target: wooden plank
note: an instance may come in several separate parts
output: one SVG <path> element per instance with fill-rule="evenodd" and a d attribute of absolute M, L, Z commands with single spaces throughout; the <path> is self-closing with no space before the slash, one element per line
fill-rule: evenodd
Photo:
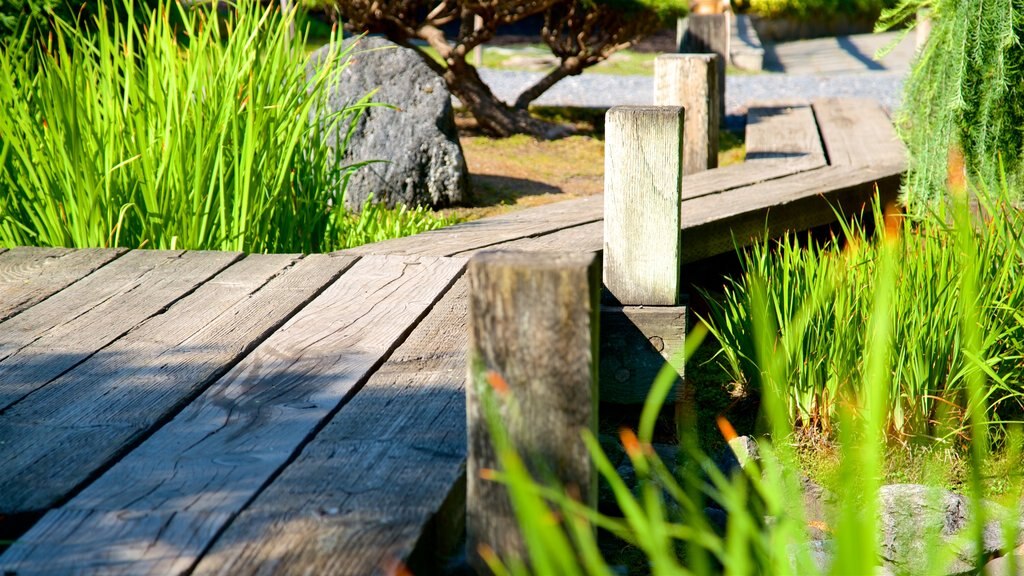
<path fill-rule="evenodd" d="M 682 107 L 644 107 L 622 106 L 610 109 L 606 115 L 606 130 L 603 275 L 605 287 L 620 303 L 630 305 L 673 305 L 677 303 L 680 289 L 679 242 L 679 213 L 681 186 L 681 147 L 684 117 Z"/>
<path fill-rule="evenodd" d="M 75 571 L 111 574 L 169 574 L 188 570 L 228 522 L 294 457 L 315 430 L 356 390 L 461 273 L 465 260 L 387 256 L 363 258 L 175 417 L 64 506 L 49 512 L 0 558 L 0 569 L 22 573 Z"/>
<path fill-rule="evenodd" d="M 504 215 L 464 223 L 438 230 L 367 245 L 344 251 L 349 254 L 394 254 L 448 256 L 492 246 L 509 241 L 553 232 L 565 228 L 598 221 L 603 218 L 603 202 L 601 196 L 592 196 L 541 206 Z"/>
<path fill-rule="evenodd" d="M 812 102 L 820 133 L 828 155 L 830 165 L 849 166 L 906 165 L 907 159 L 906 149 L 896 134 L 889 116 L 877 101 L 868 99 L 832 98 L 816 100 Z"/>
<path fill-rule="evenodd" d="M 717 91 L 719 87 L 717 76 L 719 68 L 714 54 L 660 54 L 655 59 L 655 78 L 654 105 L 682 106 L 685 110 L 684 140 L 682 149 L 683 159 L 683 175 L 696 173 L 717 167 L 718 161 L 720 123 Z"/>
<path fill-rule="evenodd" d="M 519 239 L 499 244 L 487 249 L 495 249 L 534 252 L 576 252 L 591 253 L 603 251 L 603 233 L 604 225 L 603 221 L 591 223 L 563 229 L 547 234 Z M 481 250 L 470 250 L 457 255 L 468 257 Z"/>
<path fill-rule="evenodd" d="M 0 415 L 0 451 L 0 514 L 43 511 L 66 499 L 75 488 L 107 467 L 115 458 L 207 386 L 356 261 L 353 257 L 270 255 L 252 255 L 229 267 L 163 313 L 155 316 Z"/>
<path fill-rule="evenodd" d="M 716 195 L 710 195 L 682 203 L 682 261 L 689 262 L 731 251 L 737 246 L 745 246 L 768 233 L 774 237 L 789 231 L 805 230 L 835 221 L 835 209 L 848 216 L 858 213 L 870 204 L 877 190 L 883 202 L 894 200 L 898 192 L 903 166 L 858 167 L 844 166 L 828 167 Z"/>
<path fill-rule="evenodd" d="M 290 465 L 237 517 L 195 568 L 194 575 L 297 572 L 359 576 L 376 573 L 396 560 L 408 563 L 418 539 L 430 537 L 427 524 L 442 507 L 447 496 L 463 477 L 466 452 L 465 377 L 467 338 L 467 280 L 463 276 L 439 302 L 398 349 Z M 451 542 L 445 542 L 430 551 L 443 554 Z M 436 566 L 427 564 L 421 571 L 430 574 Z M 457 537 L 462 531 L 454 528 L 446 536 Z M 465 514 L 460 505 L 456 507 L 459 518 Z"/>
<path fill-rule="evenodd" d="M 135 251 L 128 254 L 30 309 L 0 324 L 0 410 L 4 410 L 109 344 L 139 324 L 192 291 L 242 255 L 235 253 L 213 252 L 152 252 Z M 103 286 L 100 282 L 109 282 L 111 286 Z"/>
<path fill-rule="evenodd" d="M 0 322 L 41 301 L 70 285 L 124 253 L 124 249 L 91 249 L 75 250 L 60 248 L 16 247 L 0 255 Z"/>
<path fill-rule="evenodd" d="M 598 260 L 594 254 L 551 254 L 541 259 L 528 252 L 492 251 L 478 254 L 469 262 L 469 348 L 466 409 L 468 442 L 466 515 L 467 555 L 480 574 L 488 571 L 478 552 L 486 544 L 502 558 L 526 560 L 524 543 L 506 487 L 483 477 L 482 470 L 503 468 L 498 456 L 501 445 L 495 447 L 486 406 L 492 401 L 511 447 L 519 452 L 535 477 L 552 479 L 559 486 L 575 491 L 582 502 L 596 505 L 596 473 L 581 435 L 584 429 L 596 434 L 598 317 L 601 287 Z"/>
<path fill-rule="evenodd" d="M 793 106 L 754 105 L 748 109 L 745 141 L 746 151 L 746 162 L 772 160 L 790 162 L 804 162 L 813 168 L 826 165 L 826 160 L 814 113 L 809 105 Z"/>
<path fill-rule="evenodd" d="M 601 315 L 599 389 L 601 402 L 621 404 L 642 404 L 646 399 L 650 389 L 662 367 L 670 360 L 680 361 L 675 366 L 680 379 L 685 375 L 681 354 L 684 346 L 687 329 L 687 310 L 686 306 L 672 307 L 657 306 L 653 307 L 626 306 L 622 307 L 601 307 Z M 675 398 L 674 392 L 668 398 Z"/>

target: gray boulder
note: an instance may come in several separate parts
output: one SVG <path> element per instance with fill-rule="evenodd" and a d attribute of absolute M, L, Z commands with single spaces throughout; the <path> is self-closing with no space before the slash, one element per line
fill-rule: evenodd
<path fill-rule="evenodd" d="M 356 41 L 349 64 L 329 91 L 328 111 L 338 111 L 377 89 L 372 101 L 392 105 L 396 108 L 378 106 L 367 108 L 342 158 L 345 164 L 374 160 L 384 160 L 361 167 L 350 178 L 346 194 L 346 205 L 357 210 L 368 196 L 392 206 L 399 204 L 440 207 L 460 202 L 468 196 L 467 169 L 455 126 L 450 94 L 443 80 L 425 64 L 415 52 L 378 37 L 345 40 L 345 47 Z M 311 56 L 312 65 L 316 67 L 330 48 L 325 46 Z M 336 145 L 340 135 L 332 137 L 332 145 Z"/>
<path fill-rule="evenodd" d="M 880 493 L 880 507 L 883 535 L 882 554 L 887 564 L 895 568 L 897 573 L 919 573 L 924 567 L 920 565 L 928 555 L 929 541 L 937 537 L 940 542 L 947 542 L 955 547 L 956 553 L 951 565 L 946 570 L 946 574 L 960 574 L 973 572 L 975 555 L 973 546 L 964 541 L 972 513 L 970 501 L 964 496 L 934 487 L 910 484 L 882 486 Z M 996 520 L 988 520 L 983 531 L 983 557 L 1000 556 L 1004 545 L 1000 523 Z M 999 515 L 999 505 L 985 502 L 986 516 L 992 518 Z"/>

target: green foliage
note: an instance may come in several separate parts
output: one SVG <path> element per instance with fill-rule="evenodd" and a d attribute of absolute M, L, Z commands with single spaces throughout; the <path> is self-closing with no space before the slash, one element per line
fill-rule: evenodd
<path fill-rule="evenodd" d="M 792 449 L 793 431 L 789 392 L 796 363 L 805 361 L 784 352 L 801 331 L 815 331 L 819 311 L 830 306 L 838 291 L 822 284 L 793 295 L 795 313 L 777 325 L 778 292 L 774 285 L 776 269 L 764 266 L 749 271 L 742 288 L 750 302 L 748 319 L 751 361 L 758 367 L 763 391 L 762 413 L 771 438 L 758 441 L 762 460 L 728 476 L 697 448 L 691 435 L 682 436 L 682 466 L 671 471 L 652 448 L 652 423 L 676 377 L 670 369 L 660 375 L 645 406 L 638 432 L 622 432 L 623 447 L 638 478 L 638 487 L 627 486 L 590 432 L 583 435 L 597 470 L 613 492 L 622 516 L 609 516 L 590 509 L 557 486 L 537 481 L 497 419 L 503 403 L 515 402 L 513 394 L 498 395 L 478 381 L 502 469 L 492 476 L 507 486 L 527 546 L 528 558 L 501 558 L 485 549 L 482 555 L 496 574 L 614 574 L 594 532 L 596 528 L 641 552 L 647 563 L 636 571 L 658 575 L 766 574 L 882 574 L 879 564 L 882 540 L 878 498 L 887 449 L 886 427 L 891 418 L 892 387 L 899 379 L 890 362 L 906 352 L 891 311 L 902 300 L 907 244 L 926 240 L 880 241 L 870 248 L 871 264 L 852 262 L 869 270 L 863 273 L 865 318 L 855 323 L 854 346 L 863 363 L 857 372 L 847 376 L 847 394 L 834 405 L 841 459 L 835 509 L 815 526 L 830 534 L 823 558 L 809 538 L 797 458 Z M 941 522 L 914 535 L 928 552 L 910 568 L 914 574 L 943 574 L 953 557 L 979 540 L 988 519 L 1001 521 L 1006 550 L 1016 547 L 1021 477 L 1019 465 L 1011 464 L 1006 515 L 983 504 L 979 465 L 988 450 L 985 398 L 969 418 L 972 511 L 968 528 L 951 540 L 941 533 Z M 988 326 L 978 320 L 991 314 L 974 271 L 981 275 L 989 265 L 964 203 L 956 209 L 954 229 L 946 229 L 946 246 L 966 269 L 945 288 L 964 296 L 948 319 L 962 331 L 962 351 L 974 368 L 966 386 L 970 398 L 983 397 L 989 374 L 984 361 Z M 722 507 L 728 520 L 723 532 L 713 528 L 705 514 L 708 501 Z M 1021 437 L 1018 429 L 1007 444 L 1010 462 L 1020 462 Z M 978 566 L 987 560 L 980 554 L 974 559 Z M 930 313 L 923 303 L 917 314 Z M 688 341 L 687 354 L 696 348 Z"/>
<path fill-rule="evenodd" d="M 757 306 L 749 285 L 754 278 L 764 278 L 765 303 L 780 334 L 778 354 L 787 360 L 786 413 L 794 424 L 831 432 L 837 423 L 839 402 L 862 393 L 854 386 L 865 379 L 868 364 L 862 352 L 870 343 L 870 323 L 885 320 L 899 346 L 885 362 L 885 375 L 892 380 L 887 395 L 886 429 L 898 435 L 949 438 L 966 430 L 979 398 L 969 393 L 971 380 L 984 372 L 992 381 L 982 394 L 990 419 L 1002 412 L 1019 413 L 1022 397 L 1018 383 L 1024 380 L 1024 318 L 1019 311 L 1024 305 L 1024 218 L 1017 211 L 993 205 L 994 218 L 976 230 L 965 224 L 952 230 L 941 218 L 905 223 L 897 240 L 886 240 L 881 233 L 862 241 L 863 231 L 856 227 L 846 231 L 846 244 L 836 240 L 822 247 L 801 248 L 794 240 L 760 244 L 744 257 L 745 275 L 728 289 L 723 300 L 713 307 L 709 323 L 723 347 L 723 359 L 735 378 L 760 387 L 764 368 L 758 361 L 753 316 Z M 881 257 L 887 251 L 895 251 L 901 264 L 890 303 L 881 315 L 872 312 Z M 975 325 L 965 326 L 959 321 L 964 305 L 978 312 Z M 807 308 L 804 303 L 814 294 L 828 294 L 819 307 Z M 969 241 L 960 240 L 958 235 L 970 233 Z M 962 291 L 969 282 L 973 292 Z M 970 244 L 970 253 L 959 247 Z"/>
<path fill-rule="evenodd" d="M 767 18 L 789 17 L 801 20 L 813 17 L 818 18 L 831 15 L 840 15 L 861 17 L 873 19 L 878 17 L 883 10 L 894 6 L 896 0 L 750 0 L 744 3 L 749 11 Z"/>
<path fill-rule="evenodd" d="M 913 67 L 907 82 L 899 120 L 910 154 L 910 170 L 904 186 L 905 201 L 916 212 L 921 212 L 943 197 L 947 181 L 947 166 L 951 149 L 959 148 L 963 152 L 969 176 L 995 190 L 1005 175 L 1011 189 L 1019 192 L 1024 163 L 1024 50 L 1020 40 L 1024 31 L 1024 0 L 906 0 L 897 7 L 887 12 L 880 23 L 882 28 L 910 20 L 921 10 L 931 14 L 932 27 L 929 39 Z"/>
<path fill-rule="evenodd" d="M 101 2 L 95 35 L 61 24 L 52 51 L 41 53 L 36 67 L 5 52 L 0 57 L 0 209 L 0 245 L 99 246 L 239 250 L 249 252 L 320 252 L 352 245 L 355 238 L 376 239 L 386 234 L 412 233 L 448 223 L 431 219 L 422 211 L 388 212 L 375 208 L 356 218 L 342 208 L 343 182 L 353 167 L 339 167 L 326 141 L 329 130 L 346 128 L 365 106 L 356 104 L 332 118 L 318 118 L 317 110 L 329 84 L 343 68 L 344 54 L 337 51 L 308 79 L 302 38 L 288 34 L 291 18 L 255 2 L 243 2 L 228 22 L 207 8 L 192 11 L 168 0 L 136 21 L 135 2 L 123 4 L 128 18 L 110 17 Z"/>

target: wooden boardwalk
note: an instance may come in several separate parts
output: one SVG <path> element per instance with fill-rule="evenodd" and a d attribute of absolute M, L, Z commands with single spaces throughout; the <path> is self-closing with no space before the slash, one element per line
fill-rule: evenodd
<path fill-rule="evenodd" d="M 0 251 L 0 533 L 18 536 L 0 558 L 3 574 L 248 574 L 257 573 L 366 574 L 391 572 L 401 562 L 428 572 L 460 536 L 466 445 L 465 405 L 467 257 L 484 248 L 595 251 L 602 250 L 602 199 L 593 196 L 328 255 L 243 255 L 237 253 L 16 248 Z M 893 193 L 905 161 L 885 113 L 869 103 L 828 101 L 806 106 L 755 109 L 748 126 L 748 163 L 684 178 L 683 238 L 689 260 L 728 250 L 769 228 L 774 234 L 832 221 L 832 206 L 858 209 L 878 185 L 884 195 Z"/>

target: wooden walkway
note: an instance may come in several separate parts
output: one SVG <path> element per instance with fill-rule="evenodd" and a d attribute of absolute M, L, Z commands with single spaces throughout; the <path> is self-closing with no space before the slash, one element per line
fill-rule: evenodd
<path fill-rule="evenodd" d="M 460 536 L 466 447 L 465 404 L 467 257 L 484 248 L 601 251 L 602 199 L 593 197 L 538 208 L 329 255 L 243 255 L 237 253 L 16 248 L 0 251 L 0 533 L 18 537 L 0 558 L 3 574 L 251 574 L 255 573 L 366 574 L 391 572 L 400 563 L 429 570 Z M 885 113 L 870 103 L 827 101 L 808 106 L 755 109 L 748 127 L 748 163 L 684 178 L 683 236 L 690 260 L 725 250 L 759 232 L 803 228 L 833 220 L 832 205 L 858 210 L 878 184 L 884 195 L 893 193 L 905 161 Z"/>

